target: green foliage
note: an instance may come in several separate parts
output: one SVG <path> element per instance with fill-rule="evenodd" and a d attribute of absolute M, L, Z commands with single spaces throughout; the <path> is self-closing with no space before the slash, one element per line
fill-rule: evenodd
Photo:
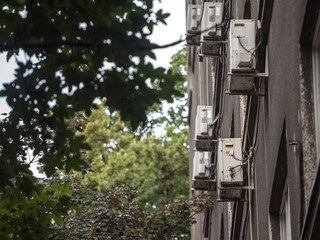
<path fill-rule="evenodd" d="M 65 219 L 65 223 L 59 226 L 55 225 L 52 227 L 58 231 L 50 237 L 57 240 L 64 239 L 134 239 L 138 240 L 145 239 L 155 240 L 168 239 L 190 239 L 189 232 L 186 232 L 186 226 L 190 226 L 194 221 L 193 216 L 197 213 L 213 209 L 215 198 L 215 194 L 205 194 L 199 195 L 192 199 L 185 198 L 176 201 L 170 204 L 160 205 L 156 208 L 151 210 L 140 204 L 135 199 L 140 195 L 132 186 L 125 184 L 118 185 L 117 187 L 104 188 L 99 191 L 92 191 L 89 187 L 79 183 L 79 179 L 73 178 L 70 180 L 73 191 L 72 198 L 72 203 L 77 207 Z"/>
<path fill-rule="evenodd" d="M 155 67 L 147 61 L 148 57 L 155 58 L 152 48 L 156 46 L 147 39 L 157 22 L 164 22 L 168 14 L 161 11 L 153 13 L 153 0 L 124 0 L 114 1 L 92 0 L 0 0 L 0 52 L 7 52 L 7 60 L 14 57 L 17 64 L 13 81 L 5 85 L 0 92 L 0 97 L 5 97 L 12 111 L 8 117 L 0 121 L 0 219 L 1 239 L 46 239 L 51 232 L 48 228 L 52 222 L 60 223 L 67 212 L 69 194 L 65 187 L 43 187 L 32 174 L 29 168 L 31 163 L 39 162 L 47 176 L 52 176 L 58 170 L 72 171 L 86 169 L 88 161 L 84 158 L 84 151 L 90 149 L 82 134 L 75 135 L 75 129 L 85 127 L 77 122 L 73 122 L 76 113 L 84 111 L 88 117 L 94 107 L 93 100 L 102 99 L 111 111 L 120 112 L 122 120 L 127 121 L 131 124 L 124 124 L 124 135 L 119 137 L 119 148 L 135 137 L 129 129 L 135 129 L 146 121 L 148 114 L 152 107 L 157 108 L 162 100 L 172 102 L 175 96 L 182 96 L 180 87 L 184 77 L 173 71 Z M 150 142 L 156 147 L 163 146 L 168 147 L 164 141 L 155 139 Z M 19 50 L 23 52 L 25 60 L 18 59 Z M 31 151 L 33 156 L 27 158 L 27 151 Z M 114 114 L 116 124 L 120 116 Z M 113 129 L 118 125 L 111 123 Z M 110 148 L 115 145 L 110 141 Z M 174 157 L 166 154 L 167 158 Z"/>
<path fill-rule="evenodd" d="M 159 104 L 162 99 L 173 102 L 173 95 L 181 95 L 175 84 L 182 77 L 162 68 L 155 68 L 147 61 L 147 57 L 155 58 L 151 49 L 155 46 L 148 39 L 158 21 L 163 22 L 168 15 L 160 11 L 153 13 L 153 0 L 123 0 L 119 1 L 83 0 L 6 0 L 0 2 L 0 51 L 7 51 L 7 59 L 16 56 L 20 49 L 24 51 L 25 61 L 16 59 L 18 65 L 13 81 L 5 85 L 0 92 L 0 97 L 6 97 L 8 105 L 13 109 L 7 123 L 0 122 L 0 128 L 5 129 L 11 139 L 9 144 L 6 138 L 1 138 L 0 143 L 2 147 L 1 158 L 11 166 L 17 161 L 17 155 L 24 156 L 24 147 L 32 149 L 44 166 L 45 173 L 50 177 L 57 169 L 78 170 L 83 162 L 79 162 L 81 149 L 88 149 L 81 137 L 77 136 L 69 129 L 66 120 L 72 118 L 75 112 L 85 111 L 88 116 L 94 106 L 93 101 L 98 98 L 103 99 L 111 111 L 119 110 L 122 120 L 129 121 L 133 129 L 146 120 L 147 109 L 154 104 Z M 5 174 L 4 185 L 18 173 L 16 169 Z M 28 145 L 20 142 L 20 135 L 28 136 Z M 0 173 L 7 170 L 1 163 Z M 23 129 L 19 128 L 22 123 Z"/>
<path fill-rule="evenodd" d="M 187 94 L 186 63 L 186 48 L 183 48 L 173 55 L 170 62 L 170 71 L 177 76 L 180 76 L 176 78 L 175 87 L 182 95 L 174 97 L 174 104 L 166 111 L 164 111 L 164 106 L 165 100 L 160 104 L 153 104 L 148 110 L 148 120 L 145 125 L 140 125 L 138 129 L 135 131 L 136 135 L 153 135 L 155 128 L 161 126 L 164 122 L 167 128 L 167 131 L 170 131 L 169 128 L 174 129 L 178 129 L 180 130 L 187 127 L 187 119 L 186 115 L 187 101 Z"/>
<path fill-rule="evenodd" d="M 193 199 L 189 199 L 187 135 L 185 109 L 187 100 L 183 98 L 181 104 L 170 108 L 166 115 L 156 118 L 157 124 L 149 126 L 147 134 L 141 130 L 133 132 L 127 123 L 122 121 L 118 113 L 108 111 L 103 104 L 87 118 L 80 114 L 76 119 L 72 120 L 71 126 L 76 126 L 79 136 L 84 136 L 91 149 L 83 156 L 93 162 L 90 168 L 84 168 L 82 172 L 74 174 L 72 186 L 73 191 L 72 200 L 76 208 L 73 212 L 66 217 L 63 225 L 53 227 L 58 230 L 52 239 L 181 239 L 190 239 L 190 225 L 194 221 L 193 214 L 212 209 L 215 198 L 213 194 L 200 195 Z M 163 123 L 165 128 L 164 135 L 157 137 L 149 135 L 157 125 Z M 163 112 L 160 105 L 155 105 L 151 109 Z M 183 55 L 180 51 L 179 56 L 174 58 L 172 63 L 176 63 Z M 178 62 L 175 71 L 182 71 Z"/>
<path fill-rule="evenodd" d="M 172 59 L 170 63 L 171 65 L 171 67 L 170 67 L 174 74 L 175 73 L 183 75 L 185 80 L 186 80 L 187 69 L 186 58 L 186 47 L 184 47 L 184 48 L 180 50 L 175 54 L 172 57 Z"/>
<path fill-rule="evenodd" d="M 157 138 L 153 136 L 140 137 L 135 135 L 120 119 L 117 114 L 111 115 L 106 114 L 104 106 L 100 106 L 99 109 L 93 111 L 89 118 L 84 131 L 79 134 L 84 135 L 91 148 L 86 154 L 86 158 L 93 159 L 92 169 L 84 176 L 83 182 L 94 188 L 100 189 L 126 182 L 131 184 L 140 192 L 138 197 L 139 201 L 151 204 L 172 201 L 177 198 L 188 196 L 188 159 L 187 136 L 187 129 L 183 129 L 176 133 L 173 132 L 173 126 L 167 126 L 167 134 L 162 137 Z"/>
<path fill-rule="evenodd" d="M 1 194 L 0 209 L 0 238 L 4 240 L 7 239 L 28 239 L 32 240 L 47 239 L 49 235 L 55 231 L 50 228 L 53 221 L 58 224 L 63 224 L 63 217 L 67 215 L 69 207 L 71 206 L 69 201 L 71 193 L 69 189 L 69 184 L 52 185 L 52 186 L 40 182 L 34 186 L 34 190 L 32 193 L 30 198 L 27 197 L 16 188 L 11 188 L 7 187 Z"/>

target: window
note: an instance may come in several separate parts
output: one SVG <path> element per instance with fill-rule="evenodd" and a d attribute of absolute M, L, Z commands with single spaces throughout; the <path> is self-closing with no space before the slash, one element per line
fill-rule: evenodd
<path fill-rule="evenodd" d="M 318 19 L 314 37 L 313 42 L 312 54 L 313 76 L 313 82 L 314 104 L 314 109 L 315 107 L 314 115 L 315 125 L 316 145 L 316 149 L 317 165 L 319 164 L 320 158 L 320 17 L 319 15 Z"/>
<path fill-rule="evenodd" d="M 280 229 L 280 239 L 283 240 L 290 240 L 292 239 L 291 232 L 291 225 L 290 206 L 290 198 L 289 194 L 288 183 L 286 179 L 286 183 L 284 188 L 282 201 L 281 203 L 279 215 Z"/>

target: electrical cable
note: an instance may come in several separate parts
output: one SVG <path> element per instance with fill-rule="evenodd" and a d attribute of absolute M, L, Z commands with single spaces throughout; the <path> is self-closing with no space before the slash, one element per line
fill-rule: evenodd
<path fill-rule="evenodd" d="M 207 95 L 206 98 L 206 105 L 209 105 L 209 94 L 210 96 L 209 91 L 210 93 L 209 84 L 209 65 L 208 58 L 205 59 L 205 64 L 206 80 Z"/>
<path fill-rule="evenodd" d="M 249 130 L 249 122 L 251 110 L 252 102 L 252 96 L 248 96 L 248 110 L 247 108 L 248 117 L 247 115 L 245 120 L 244 139 L 244 144 L 243 148 L 244 150 L 247 149 L 247 140 L 249 144 L 249 149 L 251 146 L 251 144 Z"/>
<path fill-rule="evenodd" d="M 244 226 L 243 224 L 242 231 L 242 236 L 241 236 L 243 240 L 245 240 L 246 236 L 245 234 L 247 230 L 248 222 L 248 215 L 249 217 L 248 212 L 248 205 L 249 205 L 247 201 L 247 203 L 246 212 Z"/>
<path fill-rule="evenodd" d="M 255 47 L 251 49 L 247 49 L 243 44 L 244 43 L 242 43 L 240 38 L 242 37 L 238 36 L 237 35 L 238 42 L 239 42 L 241 47 L 246 51 L 249 53 L 250 53 L 255 56 L 251 51 L 254 49 L 255 49 Z"/>
<path fill-rule="evenodd" d="M 247 49 L 243 44 L 241 41 L 241 37 L 239 36 L 237 36 L 237 38 L 242 48 L 246 51 L 254 55 L 255 56 L 254 54 L 257 50 L 260 45 L 261 45 L 263 38 L 263 33 L 261 29 L 259 29 L 257 33 L 259 41 L 257 45 L 254 47 L 250 49 Z M 251 51 L 254 50 L 253 52 Z"/>
<path fill-rule="evenodd" d="M 232 172 L 233 176 L 234 175 L 240 172 L 242 168 L 243 167 L 239 167 L 238 170 Z"/>
<path fill-rule="evenodd" d="M 248 174 L 248 200 L 249 204 L 248 208 L 249 214 L 249 224 L 250 238 L 251 240 L 253 239 L 252 234 L 252 208 L 251 189 L 251 160 L 253 160 L 253 153 L 255 150 L 257 141 L 258 127 L 258 123 L 260 107 L 260 97 L 258 97 L 257 112 L 254 128 L 254 134 L 252 142 L 254 144 L 251 144 L 248 126 L 249 122 L 251 109 L 252 105 L 252 96 L 250 96 L 249 103 L 248 116 L 246 120 L 246 139 L 248 140 L 250 148 L 249 150 L 248 163 L 247 176 Z"/>
<path fill-rule="evenodd" d="M 243 151 L 247 156 L 246 155 L 248 166 L 247 172 L 248 176 L 248 207 L 246 213 L 246 219 L 249 218 L 250 240 L 251 239 L 252 240 L 252 222 L 251 203 L 251 176 L 250 171 L 251 167 L 250 162 L 253 154 L 252 151 L 253 151 L 250 139 L 249 128 L 249 123 L 251 110 L 252 104 L 252 96 L 249 96 L 248 99 L 248 106 L 247 113 L 245 121 L 244 133 L 243 148 L 244 149 Z M 249 154 L 245 151 L 246 147 L 248 141 L 249 145 Z M 243 229 L 243 233 L 245 233 L 245 231 L 247 230 Z M 247 224 L 243 226 L 243 227 L 247 227 Z M 249 214 L 248 216 L 248 212 L 249 210 Z M 246 222 L 248 221 L 247 219 Z"/>
<path fill-rule="evenodd" d="M 240 168 L 246 165 L 248 161 L 247 160 L 242 164 L 240 164 L 229 168 L 229 171 L 233 171 L 233 169 L 238 168 Z"/>
<path fill-rule="evenodd" d="M 250 225 L 249 223 L 250 233 L 250 240 L 253 240 L 252 229 L 252 211 L 251 207 L 252 209 L 251 196 L 251 172 L 250 163 L 251 157 L 249 157 L 248 164 L 248 193 L 249 209 L 249 221 Z"/>
<path fill-rule="evenodd" d="M 219 136 L 220 134 L 220 130 L 221 122 L 223 118 L 224 108 L 223 109 L 224 103 L 224 94 L 223 94 L 225 78 L 225 69 L 226 71 L 225 64 L 225 58 L 223 58 L 222 61 L 221 79 L 220 80 L 221 84 L 220 89 L 220 93 L 219 110 L 219 121 L 217 127 L 217 135 Z M 225 50 L 223 46 L 223 54 Z"/>
<path fill-rule="evenodd" d="M 252 144 L 249 142 L 250 138 L 248 128 L 248 122 L 250 118 L 248 115 L 246 127 L 247 126 L 246 138 L 247 137 L 248 137 L 248 141 L 250 146 L 248 160 L 248 189 L 249 211 L 249 221 L 250 239 L 252 240 L 252 208 L 251 189 L 251 162 L 254 158 L 254 151 L 256 151 L 258 135 L 258 125 L 260 113 L 260 98 L 258 95 L 257 104 L 256 115 L 254 129 L 254 134 L 252 142 Z M 249 106 L 250 108 L 248 112 L 249 115 L 251 111 L 252 100 L 252 96 L 250 96 Z M 261 77 L 259 80 L 259 89 L 261 89 Z"/>
<path fill-rule="evenodd" d="M 246 52 L 250 53 L 250 57 L 252 62 L 255 60 L 253 59 L 257 59 L 255 53 L 257 52 L 258 48 L 261 44 L 263 39 L 263 34 L 262 29 L 258 29 L 257 33 L 258 39 L 258 44 L 254 47 L 250 49 L 247 49 L 244 45 L 241 40 L 241 37 L 239 36 L 237 36 L 238 41 L 240 45 Z"/>
<path fill-rule="evenodd" d="M 255 121 L 254 136 L 252 148 L 255 150 L 256 150 L 257 141 L 258 137 L 258 125 L 260 113 L 260 98 L 258 95 L 257 104 L 256 117 Z M 261 88 L 261 78 L 259 78 L 259 91 Z"/>
<path fill-rule="evenodd" d="M 227 2 L 229 6 L 228 19 L 227 25 L 225 29 L 225 36 L 227 36 L 229 30 L 231 18 L 232 18 L 232 1 L 227 1 L 226 4 Z"/>
<path fill-rule="evenodd" d="M 204 13 L 204 6 L 205 0 L 203 0 L 202 5 L 202 10 L 199 22 L 200 27 L 201 25 L 202 20 Z"/>
<path fill-rule="evenodd" d="M 258 29 L 257 35 L 258 37 L 258 42 L 256 51 L 256 53 L 258 49 L 261 44 L 262 44 L 263 40 L 263 32 L 261 27 L 259 28 Z M 258 56 L 257 58 L 256 56 L 256 66 L 259 66 L 260 65 L 259 60 Z"/>
<path fill-rule="evenodd" d="M 232 157 L 234 160 L 244 162 L 248 160 L 248 157 L 243 159 L 240 159 L 236 157 L 233 155 L 232 156 Z"/>
<path fill-rule="evenodd" d="M 215 133 L 215 139 L 218 139 L 219 137 L 219 132 L 218 128 L 219 130 L 220 120 L 220 107 L 219 109 L 220 101 L 220 97 L 218 101 L 217 97 L 216 99 L 215 99 L 217 103 L 219 100 L 219 105 L 216 104 L 215 107 L 215 112 L 218 112 L 217 116 L 219 117 L 217 121 L 217 123 L 214 129 L 213 128 L 213 132 Z M 217 95 L 219 90 L 218 89 L 218 82 L 217 78 L 218 80 L 219 68 L 219 62 L 217 62 L 216 71 L 217 71 L 216 76 L 217 76 L 215 86 L 216 84 L 215 92 L 216 90 L 216 94 L 214 95 Z"/>

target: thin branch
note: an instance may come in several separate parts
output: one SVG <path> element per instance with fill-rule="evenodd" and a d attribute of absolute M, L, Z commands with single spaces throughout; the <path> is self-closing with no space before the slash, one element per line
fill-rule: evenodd
<path fill-rule="evenodd" d="M 42 49 L 55 48 L 64 46 L 75 47 L 84 47 L 89 48 L 94 46 L 94 44 L 92 44 L 81 42 L 57 42 L 55 43 L 45 43 L 23 44 L 16 44 L 0 45 L 0 52 L 7 51 L 20 48 L 25 49 Z M 136 48 L 139 50 L 151 50 L 168 48 L 179 44 L 185 41 L 201 34 L 209 30 L 219 26 L 219 27 L 223 25 L 224 23 L 219 24 L 221 25 L 214 26 L 206 29 L 195 34 L 179 40 L 164 45 L 152 44 L 149 46 L 140 46 Z"/>
<path fill-rule="evenodd" d="M 174 42 L 167 44 L 163 45 L 151 44 L 151 46 L 142 46 L 138 47 L 138 50 L 149 50 L 160 49 L 167 48 L 180 44 L 180 43 L 185 41 L 189 38 L 187 37 L 188 38 L 178 40 Z"/>
<path fill-rule="evenodd" d="M 218 24 L 203 30 L 196 33 L 183 39 L 178 40 L 168 44 L 163 45 L 151 44 L 152 45 L 147 47 L 145 46 L 138 47 L 139 50 L 151 50 L 167 48 L 177 45 L 183 42 L 193 38 L 202 34 L 203 33 L 204 33 L 215 28 L 220 28 L 226 23 L 224 22 L 220 23 L 222 24 Z"/>
<path fill-rule="evenodd" d="M 34 154 L 31 160 L 31 158 L 29 150 L 30 151 L 28 148 L 27 153 L 29 159 L 29 163 L 27 164 L 31 165 L 32 163 L 39 162 L 38 160 L 39 156 L 39 154 L 35 155 Z"/>
<path fill-rule="evenodd" d="M 25 44 L 14 44 L 0 45 L 0 52 L 9 51 L 15 49 L 43 49 L 56 48 L 64 46 L 75 47 L 92 47 L 93 45 L 88 43 L 80 42 L 58 42 L 54 43 L 43 43 Z"/>

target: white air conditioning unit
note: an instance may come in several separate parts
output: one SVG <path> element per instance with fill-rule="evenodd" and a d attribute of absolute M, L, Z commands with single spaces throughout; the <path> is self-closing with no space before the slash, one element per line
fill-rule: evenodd
<path fill-rule="evenodd" d="M 196 151 L 194 152 L 193 165 L 193 171 L 192 182 L 193 188 L 194 190 L 205 191 L 215 191 L 215 180 L 211 179 L 208 178 L 210 177 L 209 170 L 209 165 L 210 167 L 212 153 L 210 152 L 202 152 Z"/>
<path fill-rule="evenodd" d="M 212 136 L 212 130 L 209 125 L 213 122 L 213 108 L 212 106 L 202 105 L 198 105 L 197 108 L 197 112 L 195 124 L 196 124 L 195 129 L 195 140 L 196 150 L 201 151 L 213 151 L 214 143 L 213 145 Z"/>
<path fill-rule="evenodd" d="M 244 20 L 231 20 L 230 24 L 229 41 L 229 92 L 238 91 L 251 91 L 253 87 L 254 74 L 256 70 L 256 61 L 255 56 L 256 44 L 255 40 L 256 36 L 256 28 L 254 19 Z"/>
<path fill-rule="evenodd" d="M 201 38 L 202 40 L 207 37 L 215 39 L 218 38 L 218 40 L 221 36 L 221 30 L 220 25 L 222 21 L 222 13 L 223 7 L 221 2 L 205 2 L 204 5 L 204 10 L 203 17 L 201 23 Z"/>
<path fill-rule="evenodd" d="M 243 167 L 246 166 L 242 154 L 242 146 L 240 138 L 225 138 L 219 139 L 218 148 L 217 171 L 217 181 L 219 192 L 218 190 L 219 199 L 241 199 L 242 190 L 238 188 L 243 186 Z"/>
<path fill-rule="evenodd" d="M 209 124 L 212 123 L 213 113 L 213 108 L 212 106 L 204 105 L 198 105 L 197 108 L 196 122 L 196 126 L 195 130 L 196 138 L 206 139 L 212 135 L 209 130 Z"/>
<path fill-rule="evenodd" d="M 201 5 L 190 4 L 188 5 L 187 20 L 187 44 L 190 45 L 199 45 L 200 43 L 200 39 L 201 31 L 200 27 L 201 9 Z"/>
<path fill-rule="evenodd" d="M 211 152 L 200 152 L 196 151 L 194 152 L 193 167 L 193 180 L 202 179 L 208 179 L 209 174 L 208 167 L 210 163 L 211 156 Z"/>
<path fill-rule="evenodd" d="M 220 49 L 222 44 L 221 41 L 221 30 L 222 14 L 223 6 L 221 2 L 204 2 L 204 10 L 203 17 L 201 23 L 201 52 L 200 56 L 204 56 L 211 57 L 218 56 L 221 54 Z"/>

